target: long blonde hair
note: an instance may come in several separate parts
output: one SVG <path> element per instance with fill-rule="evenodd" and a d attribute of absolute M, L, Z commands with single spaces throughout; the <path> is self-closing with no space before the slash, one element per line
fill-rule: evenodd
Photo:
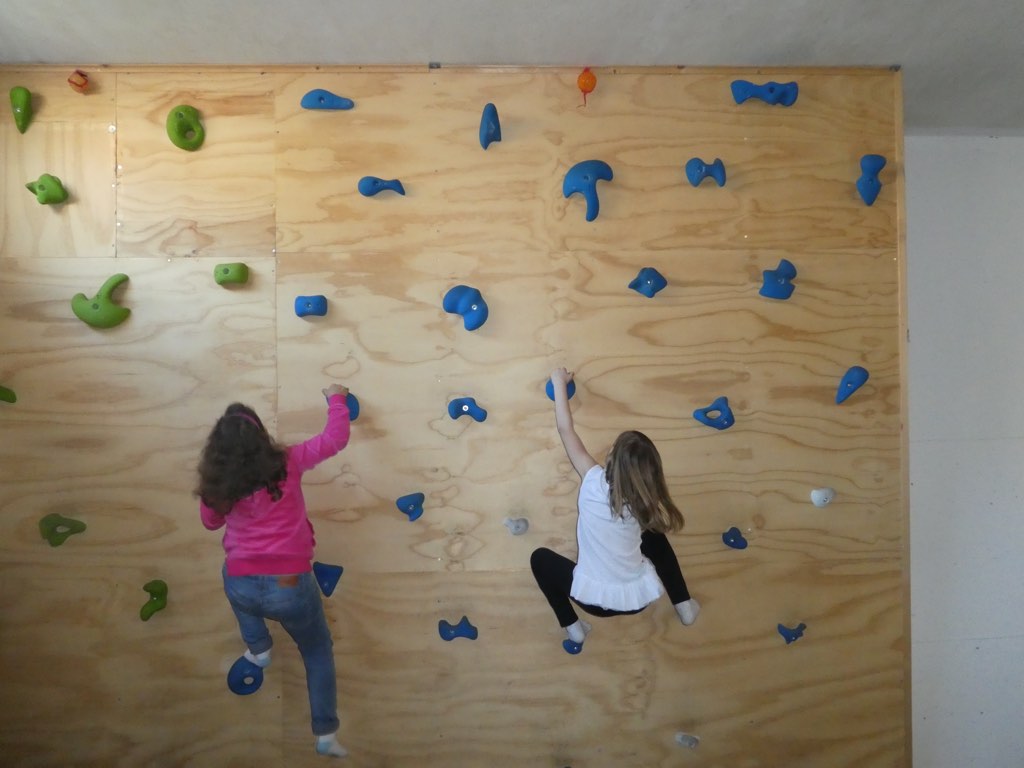
<path fill-rule="evenodd" d="M 610 506 L 614 515 L 620 517 L 627 511 L 636 519 L 642 529 L 664 533 L 681 529 L 684 524 L 683 515 L 671 499 L 665 479 L 660 455 L 653 443 L 646 435 L 637 431 L 627 431 L 618 436 L 608 456 L 605 472 L 609 487 Z"/>

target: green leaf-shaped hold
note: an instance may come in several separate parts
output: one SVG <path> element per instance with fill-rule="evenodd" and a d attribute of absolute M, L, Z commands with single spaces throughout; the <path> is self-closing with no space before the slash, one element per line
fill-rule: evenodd
<path fill-rule="evenodd" d="M 165 581 L 157 579 L 148 582 L 143 586 L 143 590 L 150 594 L 150 599 L 140 608 L 140 618 L 144 621 L 148 621 L 156 612 L 165 608 L 167 603 L 168 587 Z"/>
<path fill-rule="evenodd" d="M 4 386 L 0 386 L 0 401 L 14 404 L 17 400 L 16 393 L 11 389 Z"/>
<path fill-rule="evenodd" d="M 90 299 L 81 293 L 75 295 L 71 300 L 72 310 L 77 317 L 88 325 L 98 328 L 109 328 L 115 326 L 126 320 L 130 313 L 130 309 L 114 303 L 111 297 L 112 292 L 120 285 L 129 279 L 127 275 L 119 273 L 108 278 L 94 297 Z"/>
<path fill-rule="evenodd" d="M 166 125 L 167 134 L 173 144 L 183 150 L 194 151 L 200 148 L 205 138 L 205 132 L 200 120 L 200 114 L 194 107 L 187 105 L 179 105 L 172 109 L 167 116 Z"/>
<path fill-rule="evenodd" d="M 50 174 L 43 174 L 37 181 L 25 183 L 26 188 L 36 195 L 37 201 L 41 204 L 57 204 L 62 203 L 67 200 L 68 194 L 59 178 Z"/>
<path fill-rule="evenodd" d="M 86 530 L 86 524 L 74 519 L 65 517 L 57 513 L 50 513 L 39 520 L 39 527 L 42 537 L 53 547 L 59 546 L 71 535 L 80 533 Z"/>
<path fill-rule="evenodd" d="M 23 134 L 25 133 L 33 116 L 31 98 L 31 93 L 27 88 L 20 86 L 15 86 L 10 91 L 10 101 L 16 125 L 19 132 Z"/>

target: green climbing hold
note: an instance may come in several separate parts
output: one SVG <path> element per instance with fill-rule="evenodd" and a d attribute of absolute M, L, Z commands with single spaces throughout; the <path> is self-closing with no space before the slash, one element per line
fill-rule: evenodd
<path fill-rule="evenodd" d="M 214 272 L 215 281 L 220 285 L 233 284 L 244 284 L 248 281 L 249 273 L 247 265 L 243 263 L 224 263 L 215 265 Z"/>
<path fill-rule="evenodd" d="M 4 386 L 0 386 L 0 401 L 11 403 L 15 403 L 17 399 L 16 395 L 14 391 Z"/>
<path fill-rule="evenodd" d="M 56 547 L 62 544 L 70 535 L 81 533 L 86 530 L 86 524 L 74 519 L 65 517 L 57 513 L 50 513 L 39 520 L 39 527 L 42 537 L 47 540 L 51 547 Z"/>
<path fill-rule="evenodd" d="M 205 138 L 205 132 L 200 120 L 200 114 L 194 107 L 187 105 L 179 105 L 169 112 L 166 122 L 166 128 L 168 136 L 174 145 L 185 150 L 194 151 L 200 148 Z"/>
<path fill-rule="evenodd" d="M 62 203 L 67 200 L 68 194 L 59 178 L 50 174 L 43 174 L 37 181 L 26 183 L 25 187 L 36 195 L 37 201 L 41 204 L 55 204 Z"/>
<path fill-rule="evenodd" d="M 127 275 L 119 273 L 109 277 L 96 294 L 91 300 L 81 293 L 75 295 L 71 301 L 72 309 L 75 315 L 84 322 L 93 327 L 102 328 L 109 328 L 117 325 L 124 321 L 130 315 L 130 309 L 114 303 L 111 297 L 112 292 L 120 285 L 129 279 Z"/>
<path fill-rule="evenodd" d="M 19 132 L 23 134 L 25 133 L 33 116 L 31 98 L 31 93 L 27 88 L 20 86 L 16 86 L 10 89 L 10 101 L 16 125 Z"/>
<path fill-rule="evenodd" d="M 167 584 L 162 580 L 157 579 L 148 582 L 143 586 L 143 590 L 150 594 L 149 600 L 140 608 L 140 617 L 143 621 L 147 621 L 157 612 L 166 608 L 168 589 Z"/>

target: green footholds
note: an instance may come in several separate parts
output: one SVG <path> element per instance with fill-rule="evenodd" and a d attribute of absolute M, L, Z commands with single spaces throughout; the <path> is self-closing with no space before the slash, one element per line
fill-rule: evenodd
<path fill-rule="evenodd" d="M 150 599 L 140 608 L 140 617 L 143 621 L 147 621 L 157 612 L 166 608 L 168 589 L 167 584 L 162 580 L 157 579 L 148 582 L 143 586 L 143 590 L 150 594 Z"/>
<path fill-rule="evenodd" d="M 59 178 L 50 174 L 43 174 L 37 181 L 26 183 L 25 187 L 34 194 L 40 204 L 57 204 L 62 203 L 67 200 L 68 194 Z"/>
<path fill-rule="evenodd" d="M 27 88 L 20 86 L 15 86 L 10 91 L 10 101 L 16 125 L 19 132 L 23 134 L 25 133 L 33 116 L 31 98 L 31 93 Z"/>
<path fill-rule="evenodd" d="M 221 264 L 217 264 L 214 269 L 214 277 L 218 285 L 237 284 L 244 284 L 248 281 L 249 273 L 247 265 L 243 263 L 225 263 Z"/>
<path fill-rule="evenodd" d="M 114 303 L 111 297 L 112 292 L 120 285 L 129 279 L 127 275 L 119 273 L 109 277 L 94 297 L 90 299 L 81 293 L 75 295 L 71 300 L 72 310 L 77 317 L 88 325 L 98 328 L 109 328 L 117 325 L 124 321 L 130 315 L 130 309 Z"/>
<path fill-rule="evenodd" d="M 168 137 L 175 146 L 188 151 L 194 151 L 200 148 L 205 138 L 205 132 L 200 120 L 200 114 L 194 107 L 187 105 L 179 105 L 170 111 L 167 117 L 166 126 Z"/>
<path fill-rule="evenodd" d="M 65 517 L 57 513 L 52 513 L 43 517 L 39 522 L 39 527 L 42 537 L 53 547 L 61 546 L 70 535 L 81 533 L 86 530 L 86 524 L 80 521 Z"/>
<path fill-rule="evenodd" d="M 0 401 L 11 403 L 15 403 L 17 399 L 16 395 L 14 391 L 4 386 L 0 386 Z"/>

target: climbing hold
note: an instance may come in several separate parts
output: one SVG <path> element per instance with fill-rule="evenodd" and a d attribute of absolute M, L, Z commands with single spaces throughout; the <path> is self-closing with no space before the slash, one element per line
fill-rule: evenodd
<path fill-rule="evenodd" d="M 882 155 L 868 154 L 862 157 L 860 163 L 862 174 L 856 182 L 856 189 L 867 206 L 872 206 L 881 190 L 881 183 L 878 179 L 878 175 L 886 164 L 886 160 Z"/>
<path fill-rule="evenodd" d="M 165 581 L 158 579 L 149 581 L 143 586 L 143 590 L 147 592 L 150 596 L 147 602 L 143 604 L 140 610 L 140 617 L 143 621 L 147 621 L 157 612 L 164 609 L 167 603 L 168 587 Z"/>
<path fill-rule="evenodd" d="M 717 158 L 709 165 L 699 158 L 692 158 L 686 163 L 685 170 L 686 176 L 692 186 L 696 187 L 706 178 L 710 177 L 721 187 L 725 185 L 726 181 L 726 172 L 723 162 Z"/>
<path fill-rule="evenodd" d="M 781 259 L 779 265 L 775 270 L 763 270 L 763 284 L 759 292 L 761 296 L 782 300 L 788 299 L 792 294 L 795 287 L 792 283 L 797 274 L 795 266 L 786 259 Z"/>
<path fill-rule="evenodd" d="M 735 422 L 734 416 L 728 404 L 727 397 L 723 396 L 718 398 L 708 407 L 695 410 L 693 413 L 694 418 L 704 424 L 719 430 L 723 430 L 732 426 Z"/>
<path fill-rule="evenodd" d="M 417 520 L 423 513 L 423 504 L 426 496 L 422 493 L 414 493 L 399 497 L 396 501 L 396 505 L 398 509 L 408 516 L 410 522 Z"/>
<path fill-rule="evenodd" d="M 496 106 L 492 103 L 487 103 L 483 110 L 479 130 L 479 142 L 485 151 L 494 140 L 500 142 L 502 138 L 501 133 L 501 128 Z"/>
<path fill-rule="evenodd" d="M 449 642 L 457 637 L 463 637 L 474 641 L 478 636 L 478 629 L 470 623 L 467 616 L 463 616 L 461 620 L 455 626 L 443 619 L 439 621 L 438 628 L 439 634 L 442 639 Z"/>
<path fill-rule="evenodd" d="M 220 285 L 237 284 L 244 284 L 248 282 L 249 272 L 247 265 L 243 263 L 237 262 L 235 263 L 227 263 L 217 264 L 214 269 L 214 275 L 216 283 Z"/>
<path fill-rule="evenodd" d="M 465 285 L 457 285 L 446 292 L 442 304 L 445 312 L 462 315 L 465 329 L 473 332 L 485 323 L 489 315 L 488 307 L 479 290 Z"/>
<path fill-rule="evenodd" d="M 697 736 L 678 731 L 675 736 L 675 741 L 679 746 L 691 749 L 696 749 L 699 745 L 700 740 Z"/>
<path fill-rule="evenodd" d="M 527 532 L 529 525 L 527 518 L 505 518 L 503 525 L 504 524 L 512 535 L 518 536 Z"/>
<path fill-rule="evenodd" d="M 578 643 L 570 639 L 565 639 L 562 643 L 563 650 L 572 655 L 577 655 L 582 651 L 583 645 L 582 643 Z"/>
<path fill-rule="evenodd" d="M 166 131 L 169 138 L 175 146 L 188 151 L 198 150 L 203 144 L 205 137 L 205 132 L 197 109 L 188 105 L 179 105 L 172 109 L 168 114 L 166 121 Z"/>
<path fill-rule="evenodd" d="M 448 405 L 448 413 L 452 419 L 457 419 L 464 415 L 468 415 L 478 422 L 483 422 L 487 417 L 487 411 L 477 405 L 473 397 L 464 397 L 452 400 Z"/>
<path fill-rule="evenodd" d="M 404 196 L 405 192 L 404 188 L 400 180 L 395 179 L 391 180 L 385 180 L 378 177 L 370 176 L 363 176 L 358 183 L 358 191 L 364 196 L 368 197 L 373 196 L 385 190 L 390 190 Z"/>
<path fill-rule="evenodd" d="M 346 403 L 348 407 L 350 422 L 353 422 L 358 419 L 360 412 L 360 405 L 358 400 L 355 395 L 349 392 L 346 397 Z"/>
<path fill-rule="evenodd" d="M 722 540 L 728 547 L 740 550 L 747 548 L 748 542 L 737 527 L 732 527 L 722 534 Z"/>
<path fill-rule="evenodd" d="M 72 310 L 77 317 L 88 325 L 98 328 L 108 328 L 116 326 L 125 320 L 129 315 L 131 310 L 113 302 L 111 295 L 116 288 L 129 279 L 127 275 L 119 273 L 107 279 L 94 297 L 90 299 L 81 293 L 76 294 L 71 301 Z"/>
<path fill-rule="evenodd" d="M 77 68 L 68 78 L 67 81 L 70 87 L 78 93 L 83 94 L 87 92 L 89 84 L 88 74 Z"/>
<path fill-rule="evenodd" d="M 342 566 L 326 564 L 316 561 L 312 564 L 314 576 L 323 594 L 327 597 L 331 597 L 344 570 Z"/>
<path fill-rule="evenodd" d="M 27 88 L 20 86 L 16 86 L 11 89 L 9 94 L 11 106 L 17 128 L 20 133 L 25 133 L 33 116 L 31 97 L 31 93 Z"/>
<path fill-rule="evenodd" d="M 653 298 L 658 292 L 667 286 L 667 279 L 653 267 L 644 267 L 638 273 L 636 277 L 627 286 L 636 291 L 649 298 Z"/>
<path fill-rule="evenodd" d="M 797 82 L 790 82 L 782 84 L 772 81 L 760 85 L 744 80 L 736 80 L 731 83 L 732 94 L 737 105 L 751 98 L 759 99 L 770 105 L 790 106 L 797 100 L 799 90 Z"/>
<path fill-rule="evenodd" d="M 50 513 L 39 520 L 39 528 L 41 535 L 52 547 L 57 547 L 72 535 L 84 532 L 87 524 L 74 519 L 65 517 L 57 513 Z"/>
<path fill-rule="evenodd" d="M 585 67 L 578 76 L 577 81 L 577 85 L 583 96 L 583 106 L 586 106 L 586 101 L 587 95 L 591 93 L 596 88 L 597 80 L 596 76 L 589 67 Z"/>
<path fill-rule="evenodd" d="M 810 494 L 811 502 L 817 507 L 823 507 L 828 505 L 833 499 L 835 495 L 835 490 L 831 488 L 825 487 L 826 488 L 813 489 Z"/>
<path fill-rule="evenodd" d="M 351 110 L 354 106 L 354 102 L 350 99 L 339 96 L 329 91 L 322 89 L 315 89 L 306 93 L 302 98 L 300 102 L 300 106 L 305 109 L 316 110 Z"/>
<path fill-rule="evenodd" d="M 597 193 L 597 180 L 611 181 L 613 177 L 612 168 L 606 163 L 599 160 L 586 160 L 578 163 L 570 168 L 566 174 L 563 183 L 563 194 L 566 199 L 576 193 L 582 194 L 587 203 L 586 221 L 592 221 L 596 219 L 599 213 L 599 199 Z"/>
<path fill-rule="evenodd" d="M 243 655 L 236 660 L 229 670 L 227 677 L 227 684 L 230 690 L 237 695 L 248 695 L 256 692 L 261 687 L 264 676 L 263 669 L 256 664 L 250 661 Z"/>
<path fill-rule="evenodd" d="M 305 317 L 310 315 L 319 316 L 324 316 L 327 312 L 327 299 L 322 295 L 303 296 L 301 295 L 296 297 L 294 304 L 294 308 L 295 314 L 299 317 Z"/>
<path fill-rule="evenodd" d="M 545 386 L 545 390 L 547 397 L 554 402 L 554 392 L 553 383 L 549 377 Z M 567 385 L 566 390 L 568 399 L 571 399 L 574 395 L 576 391 L 575 380 L 570 380 Z"/>
<path fill-rule="evenodd" d="M 37 181 L 25 183 L 25 187 L 34 194 L 40 204 L 57 204 L 62 203 L 67 200 L 68 194 L 59 178 L 50 174 L 43 174 Z"/>
<path fill-rule="evenodd" d="M 836 404 L 841 404 L 867 381 L 869 377 L 868 371 L 862 367 L 858 366 L 852 366 L 844 375 L 841 380 L 836 393 L 835 400 Z"/>
<path fill-rule="evenodd" d="M 15 403 L 17 399 L 16 395 L 14 391 L 4 386 L 0 386 L 0 401 L 11 403 Z"/>
<path fill-rule="evenodd" d="M 780 623 L 777 627 L 779 633 L 785 640 L 787 645 L 794 642 L 802 636 L 806 626 L 804 623 L 800 623 L 797 627 L 791 629 L 786 627 Z"/>

